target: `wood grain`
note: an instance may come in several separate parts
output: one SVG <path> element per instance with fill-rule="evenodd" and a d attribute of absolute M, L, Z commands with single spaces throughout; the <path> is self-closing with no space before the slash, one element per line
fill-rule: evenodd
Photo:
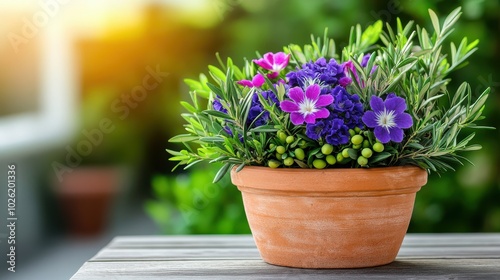
<path fill-rule="evenodd" d="M 137 236 L 117 237 L 91 259 L 82 266 L 72 279 L 76 280 L 111 279 L 278 279 L 388 279 L 500 279 L 500 233 L 498 234 L 408 234 L 395 262 L 385 266 L 360 269 L 343 269 L 329 270 L 297 269 L 270 265 L 263 262 L 250 235 L 202 235 L 180 236 Z"/>

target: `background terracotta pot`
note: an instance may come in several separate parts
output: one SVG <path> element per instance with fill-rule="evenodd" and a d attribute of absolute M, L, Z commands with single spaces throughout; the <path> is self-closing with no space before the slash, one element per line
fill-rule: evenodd
<path fill-rule="evenodd" d="M 242 193 L 246 213 L 252 233 L 263 260 L 269 263 L 284 266 L 307 268 L 344 268 L 367 267 L 388 264 L 395 259 L 407 230 L 412 212 L 416 193 L 427 181 L 427 172 L 416 166 L 361 169 L 274 169 L 263 167 L 245 167 L 239 173 L 232 169 L 231 176 L 232 181 Z"/>
<path fill-rule="evenodd" d="M 94 236 L 102 233 L 108 220 L 111 205 L 119 190 L 120 178 L 121 174 L 119 168 L 112 166 L 83 167 L 75 168 L 71 173 L 67 174 L 62 181 L 56 184 L 56 191 L 60 204 L 61 211 L 66 225 L 70 234 L 78 236 Z"/>

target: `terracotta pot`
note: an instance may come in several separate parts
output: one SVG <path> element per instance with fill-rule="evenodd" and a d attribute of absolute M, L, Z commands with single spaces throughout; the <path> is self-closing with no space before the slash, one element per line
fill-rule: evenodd
<path fill-rule="evenodd" d="M 239 173 L 232 169 L 231 176 L 232 181 L 242 193 L 246 214 L 255 242 L 264 261 L 276 265 L 305 268 L 348 268 L 369 267 L 387 264 L 394 260 L 399 250 L 408 227 L 412 212 L 416 193 L 427 181 L 427 172 L 416 166 L 395 167 L 363 169 L 326 169 L 322 170 L 308 169 L 273 169 L 265 167 L 245 167 Z"/>
<path fill-rule="evenodd" d="M 117 167 L 81 167 L 73 170 L 73 172 L 66 174 L 62 181 L 57 184 L 57 193 L 60 202 L 63 215 L 70 234 L 78 236 L 94 236 L 102 233 L 108 220 L 108 216 L 111 204 L 118 191 L 120 173 Z"/>

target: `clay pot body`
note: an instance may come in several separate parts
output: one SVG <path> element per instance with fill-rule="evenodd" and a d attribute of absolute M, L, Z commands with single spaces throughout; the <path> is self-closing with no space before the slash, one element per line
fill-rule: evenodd
<path fill-rule="evenodd" d="M 363 169 L 326 169 L 322 170 L 308 169 L 273 169 L 265 167 L 244 167 L 239 173 L 232 169 L 231 176 L 232 181 L 242 193 L 246 214 L 255 242 L 264 261 L 276 265 L 305 268 L 346 268 L 369 267 L 387 264 L 395 259 L 407 231 L 413 208 L 416 193 L 427 181 L 427 172 L 417 167 L 395 167 Z"/>
<path fill-rule="evenodd" d="M 118 191 L 120 174 L 118 169 L 114 167 L 83 167 L 75 169 L 64 177 L 63 181 L 59 182 L 56 190 L 60 202 L 63 215 L 70 234 L 78 236 L 94 236 L 102 233 L 108 220 L 108 216 L 111 204 Z"/>

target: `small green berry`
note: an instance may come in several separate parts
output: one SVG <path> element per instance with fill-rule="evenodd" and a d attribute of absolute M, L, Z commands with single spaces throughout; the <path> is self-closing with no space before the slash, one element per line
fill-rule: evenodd
<path fill-rule="evenodd" d="M 358 127 L 356 127 L 354 128 L 355 132 L 359 134 L 361 131 L 362 130 Z"/>
<path fill-rule="evenodd" d="M 366 158 L 370 158 L 371 157 L 373 153 L 371 149 L 369 148 L 365 148 L 361 151 L 361 155 Z"/>
<path fill-rule="evenodd" d="M 326 158 L 325 157 L 327 163 L 331 165 L 334 165 L 336 162 L 337 161 L 334 155 L 327 155 Z"/>
<path fill-rule="evenodd" d="M 352 148 L 358 150 L 363 146 L 361 145 L 353 145 Z"/>
<path fill-rule="evenodd" d="M 368 163 L 368 159 L 362 156 L 359 156 L 357 160 L 358 164 L 361 166 L 366 166 Z"/>
<path fill-rule="evenodd" d="M 374 151 L 379 153 L 383 151 L 384 151 L 384 145 L 381 143 L 378 142 L 373 145 L 373 149 Z"/>
<path fill-rule="evenodd" d="M 276 149 L 276 151 L 280 154 L 284 154 L 286 152 L 286 148 L 283 146 L 278 146 Z"/>
<path fill-rule="evenodd" d="M 268 166 L 271 168 L 277 168 L 282 164 L 278 161 L 274 160 L 270 160 L 268 163 Z"/>
<path fill-rule="evenodd" d="M 349 129 L 348 131 L 351 137 L 355 135 L 356 133 L 353 129 Z"/>
<path fill-rule="evenodd" d="M 344 159 L 344 158 L 342 154 L 343 153 L 338 153 L 336 156 L 337 162 L 341 163 Z"/>
<path fill-rule="evenodd" d="M 362 146 L 364 148 L 369 148 L 370 146 L 370 142 L 368 140 L 364 140 Z"/>
<path fill-rule="evenodd" d="M 284 159 L 283 163 L 285 164 L 283 165 L 290 166 L 294 164 L 294 161 L 292 157 L 286 157 L 288 158 Z"/>
<path fill-rule="evenodd" d="M 349 158 L 349 155 L 348 150 L 346 147 L 342 152 L 343 159 L 344 158 Z"/>
<path fill-rule="evenodd" d="M 313 162 L 313 166 L 317 169 L 322 169 L 326 167 L 326 162 L 324 160 L 320 159 L 315 159 Z"/>
<path fill-rule="evenodd" d="M 279 131 L 277 135 L 281 142 L 285 142 L 287 137 L 286 133 L 282 132 L 284 131 Z"/>
<path fill-rule="evenodd" d="M 281 154 L 277 152 L 276 151 L 275 156 L 276 158 L 280 160 L 282 159 L 282 154 Z"/>
<path fill-rule="evenodd" d="M 271 143 L 270 145 L 269 143 L 269 148 L 272 149 L 277 146 L 273 143 Z"/>
<path fill-rule="evenodd" d="M 332 153 L 334 148 L 332 145 L 328 144 L 324 144 L 321 149 L 321 151 L 324 155 L 328 155 Z"/>
<path fill-rule="evenodd" d="M 299 143 L 299 147 L 303 149 L 307 147 L 307 142 L 305 140 L 301 140 Z"/>
<path fill-rule="evenodd" d="M 288 136 L 287 135 L 285 142 L 286 140 L 286 143 L 290 144 L 294 142 L 295 140 L 294 136 L 290 136 L 292 135 Z"/>
<path fill-rule="evenodd" d="M 364 139 L 363 140 L 363 136 L 359 135 L 354 135 L 351 139 L 352 144 L 357 145 L 362 144 Z"/>
<path fill-rule="evenodd" d="M 303 160 L 305 157 L 305 153 L 303 149 L 299 148 L 297 148 L 296 150 L 295 148 L 294 154 L 295 152 L 295 157 L 299 160 Z"/>

